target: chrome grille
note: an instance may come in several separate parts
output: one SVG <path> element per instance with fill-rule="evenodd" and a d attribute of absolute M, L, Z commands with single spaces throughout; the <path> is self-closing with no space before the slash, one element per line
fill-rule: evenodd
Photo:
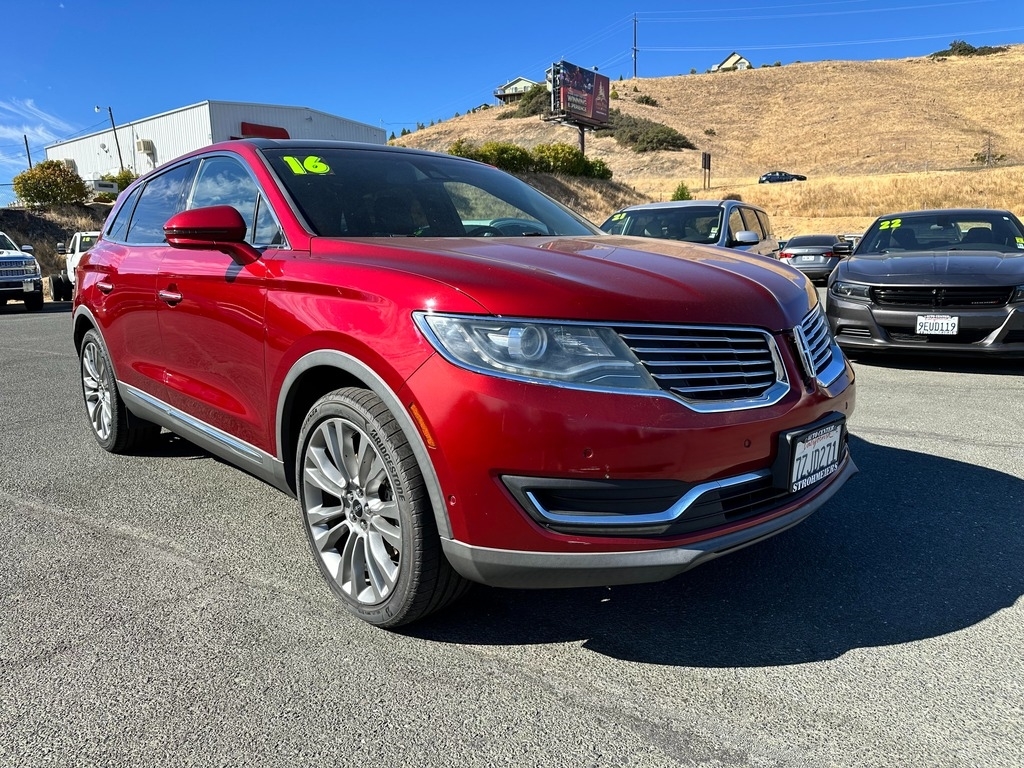
<path fill-rule="evenodd" d="M 757 329 L 689 326 L 616 326 L 616 331 L 659 385 L 692 403 L 721 404 L 729 408 L 753 407 L 766 404 L 765 398 L 777 393 L 777 387 L 786 386 L 786 379 L 774 341 L 768 333 Z"/>
<path fill-rule="evenodd" d="M 818 378 L 819 374 L 827 369 L 833 360 L 832 339 L 828 322 L 819 304 L 815 309 L 808 313 L 801 322 L 799 327 L 798 340 L 801 344 L 801 352 L 806 372 L 810 378 Z"/>
<path fill-rule="evenodd" d="M 13 266 L 10 261 L 0 267 L 0 277 L 7 278 L 14 278 L 32 276 L 37 275 L 36 264 L 32 261 L 26 261 Z"/>

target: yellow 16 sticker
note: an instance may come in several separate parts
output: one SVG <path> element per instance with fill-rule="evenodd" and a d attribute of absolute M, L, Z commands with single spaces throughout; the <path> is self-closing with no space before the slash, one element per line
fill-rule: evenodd
<path fill-rule="evenodd" d="M 283 159 L 293 173 L 297 175 L 302 175 L 307 173 L 318 174 L 327 174 L 331 172 L 331 168 L 325 163 L 321 157 L 315 156 L 310 156 L 300 159 L 293 156 L 284 156 Z"/>

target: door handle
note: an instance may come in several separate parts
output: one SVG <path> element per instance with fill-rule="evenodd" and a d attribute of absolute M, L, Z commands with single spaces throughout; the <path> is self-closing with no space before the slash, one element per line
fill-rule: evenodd
<path fill-rule="evenodd" d="M 101 280 L 96 283 L 96 288 L 100 291 L 105 294 L 111 293 L 114 287 L 112 283 L 106 280 Z"/>
<path fill-rule="evenodd" d="M 170 306 L 174 306 L 182 301 L 183 297 L 180 292 L 165 289 L 158 291 L 158 297 Z"/>

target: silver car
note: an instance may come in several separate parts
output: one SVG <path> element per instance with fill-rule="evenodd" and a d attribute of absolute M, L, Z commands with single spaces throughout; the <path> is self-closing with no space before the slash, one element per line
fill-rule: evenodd
<path fill-rule="evenodd" d="M 736 200 L 693 200 L 644 204 L 626 207 L 612 214 L 601 226 L 602 231 L 612 234 L 671 239 L 740 249 L 771 257 L 777 257 L 780 249 L 768 215 L 762 208 Z"/>
<path fill-rule="evenodd" d="M 811 280 L 823 280 L 827 278 L 842 259 L 841 253 L 834 247 L 838 244 L 844 242 L 838 235 L 818 234 L 816 235 L 800 235 L 790 238 L 784 245 L 779 255 L 780 260 L 804 273 Z"/>

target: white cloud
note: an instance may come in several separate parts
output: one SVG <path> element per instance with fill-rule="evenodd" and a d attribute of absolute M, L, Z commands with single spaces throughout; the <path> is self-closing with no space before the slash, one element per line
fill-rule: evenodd
<path fill-rule="evenodd" d="M 38 108 L 33 100 L 6 99 L 0 101 L 0 171 L 20 172 L 27 167 L 27 159 L 22 148 L 26 137 L 31 150 L 39 153 L 40 157 L 33 157 L 34 163 L 45 159 L 41 150 L 42 146 L 51 144 L 76 132 L 78 128 L 57 117 Z"/>

